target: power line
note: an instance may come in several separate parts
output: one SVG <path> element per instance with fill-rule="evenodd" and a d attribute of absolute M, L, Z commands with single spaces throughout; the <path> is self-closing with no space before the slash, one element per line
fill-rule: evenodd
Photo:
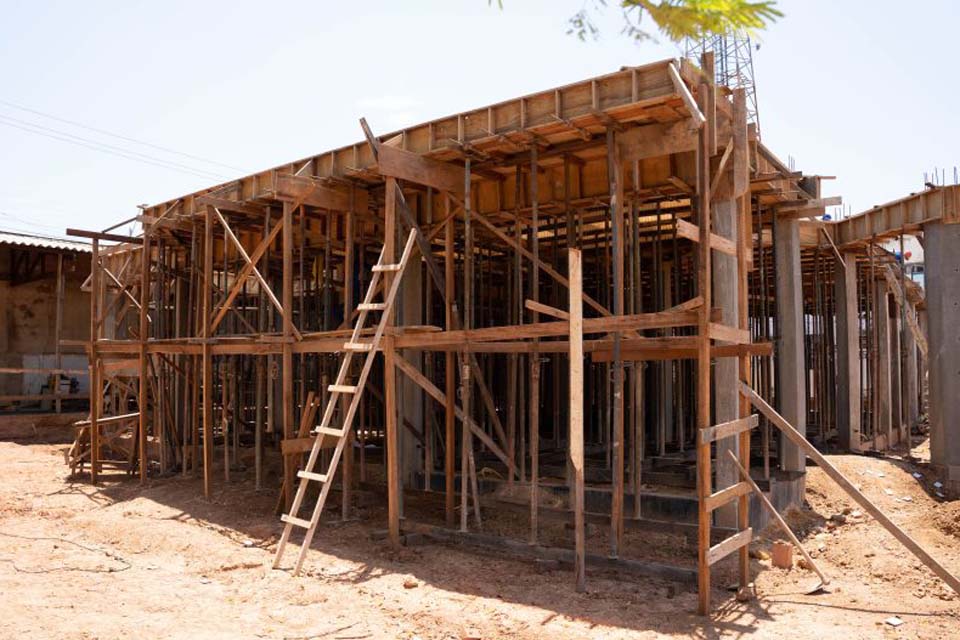
<path fill-rule="evenodd" d="M 90 149 L 136 161 L 189 174 L 208 179 L 223 179 L 227 176 L 206 170 L 200 169 L 154 157 L 64 132 L 4 116 L 0 116 L 0 124 L 15 128 L 27 132 L 65 142 Z"/>
<path fill-rule="evenodd" d="M 170 148 L 139 140 L 120 134 L 88 125 L 72 120 L 56 116 L 31 108 L 0 99 L 0 104 L 37 115 L 46 118 L 61 122 L 119 139 L 149 147 L 169 153 L 234 170 L 246 173 L 247 170 L 217 161 L 175 150 Z"/>
<path fill-rule="evenodd" d="M 25 224 L 36 227 L 40 227 L 53 230 L 60 230 L 60 227 L 22 218 L 7 211 L 0 210 L 0 216 L 4 217 L 22 224 Z"/>

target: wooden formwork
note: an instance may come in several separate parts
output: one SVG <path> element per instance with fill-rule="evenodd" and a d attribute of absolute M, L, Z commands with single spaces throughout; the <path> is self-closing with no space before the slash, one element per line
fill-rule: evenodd
<path fill-rule="evenodd" d="M 759 143 L 747 123 L 744 94 L 714 85 L 711 54 L 698 65 L 667 59 L 441 119 L 367 140 L 143 209 L 141 238 L 75 231 L 93 238 L 91 371 L 90 470 L 95 483 L 100 469 L 99 423 L 124 414 L 137 443 L 126 462 L 144 480 L 151 472 L 201 474 L 206 495 L 252 452 L 256 486 L 280 490 L 279 511 L 289 507 L 302 457 L 314 447 L 315 407 L 338 401 L 339 389 L 329 390 L 379 254 L 391 260 L 401 238 L 412 232 L 420 255 L 403 276 L 398 301 L 375 352 L 383 354 L 372 371 L 338 469 L 344 517 L 350 513 L 352 488 L 367 478 L 372 450 L 381 455 L 387 489 L 389 537 L 395 544 L 411 522 L 401 519 L 403 491 L 415 486 L 442 493 L 446 525 L 458 525 L 463 534 L 481 525 L 478 468 L 494 468 L 509 488 L 528 491 L 530 543 L 538 543 L 541 486 L 570 484 L 579 585 L 584 581 L 584 475 L 609 489 L 609 556 L 621 557 L 624 522 L 641 522 L 644 472 L 663 478 L 663 465 L 696 464 L 689 495 L 696 497 L 700 611 L 709 610 L 711 565 L 737 550 L 741 585 L 749 583 L 747 481 L 723 479 L 711 469 L 718 450 L 734 451 L 749 468 L 752 430 L 758 423 L 736 385 L 761 383 L 771 355 L 770 332 L 757 328 L 755 287 L 763 286 L 763 220 L 779 207 L 804 211 L 821 205 L 815 193 Z M 732 536 L 714 545 L 711 530 L 719 513 L 732 514 Z M 736 362 L 735 375 L 722 379 L 711 373 L 719 361 Z M 266 466 L 271 455 L 282 459 L 282 477 L 271 480 Z M 337 460 L 341 448 L 318 453 Z M 732 409 L 714 396 L 734 397 Z"/>

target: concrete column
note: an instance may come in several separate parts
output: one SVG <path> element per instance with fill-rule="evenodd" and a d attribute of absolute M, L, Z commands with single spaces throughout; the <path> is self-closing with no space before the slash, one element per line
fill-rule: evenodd
<path fill-rule="evenodd" d="M 851 451 L 861 451 L 861 409 L 860 326 L 858 303 L 856 253 L 848 252 L 843 255 L 845 265 L 837 262 L 835 271 L 837 366 L 838 391 L 836 404 L 838 433 L 841 447 Z"/>
<path fill-rule="evenodd" d="M 904 402 L 906 423 L 905 427 L 908 437 L 910 431 L 917 423 L 919 416 L 918 369 L 918 350 L 913 333 L 908 326 L 903 333 L 905 354 L 902 376 L 903 402 Z M 909 303 L 905 312 L 909 315 L 916 315 L 915 306 Z"/>
<path fill-rule="evenodd" d="M 876 353 L 876 377 L 874 381 L 875 407 L 877 413 L 875 417 L 875 435 L 887 437 L 887 447 L 891 441 L 892 424 L 891 371 L 891 342 L 890 337 L 891 323 L 889 295 L 885 282 L 877 282 L 877 291 L 874 310 L 877 342 L 874 346 Z"/>
<path fill-rule="evenodd" d="M 399 308 L 396 317 L 397 326 L 414 326 L 423 324 L 423 296 L 424 276 L 419 257 L 415 255 L 408 264 L 403 274 L 397 299 Z M 399 402 L 400 419 L 407 421 L 423 433 L 425 423 L 424 414 L 423 389 L 407 376 L 398 371 L 397 397 Z M 423 453 L 417 440 L 402 422 L 397 426 L 400 445 L 400 455 L 399 464 L 402 486 L 417 487 L 416 475 L 423 470 Z M 403 349 L 400 355 L 408 361 L 418 370 L 423 372 L 423 352 L 419 350 Z M 403 247 L 406 239 L 402 234 L 397 244 L 398 250 L 397 261 L 399 261 L 399 249 Z"/>
<path fill-rule="evenodd" d="M 804 350 L 804 337 L 799 226 L 799 220 L 783 217 L 777 219 L 774 239 L 776 258 L 776 290 L 779 336 L 777 342 L 777 374 L 779 378 L 779 413 L 802 434 L 806 436 L 806 402 Z M 780 456 L 782 470 L 801 472 L 805 470 L 805 457 L 802 451 L 785 438 L 781 438 Z"/>
<path fill-rule="evenodd" d="M 713 250 L 712 254 L 713 306 L 722 309 L 722 324 L 738 327 L 738 277 L 736 257 Z M 720 423 L 737 419 L 739 415 L 739 395 L 736 382 L 739 378 L 739 365 L 737 357 L 718 358 L 714 363 L 713 392 L 715 414 L 714 421 Z M 728 437 L 716 441 L 716 490 L 731 486 L 739 480 L 735 464 L 726 455 L 728 450 L 739 456 L 737 437 Z M 737 205 L 732 199 L 715 203 L 713 211 L 713 232 L 732 240 L 737 239 Z M 732 502 L 716 511 L 716 523 L 720 526 L 737 527 L 737 504 Z"/>
<path fill-rule="evenodd" d="M 902 437 L 902 417 L 903 394 L 901 370 L 901 353 L 900 346 L 901 342 L 900 317 L 899 307 L 892 304 L 892 314 L 890 318 L 890 362 L 891 394 L 891 425 L 892 433 Z"/>
<path fill-rule="evenodd" d="M 929 353 L 929 403 L 931 462 L 943 470 L 949 489 L 960 490 L 960 378 L 960 332 L 957 327 L 960 316 L 960 225 L 934 223 L 925 225 L 925 275 Z"/>

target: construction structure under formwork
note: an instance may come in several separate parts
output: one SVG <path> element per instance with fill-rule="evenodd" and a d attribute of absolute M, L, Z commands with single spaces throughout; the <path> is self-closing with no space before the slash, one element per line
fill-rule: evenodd
<path fill-rule="evenodd" d="M 255 487 L 277 491 L 285 527 L 276 562 L 289 541 L 301 544 L 298 571 L 331 491 L 337 491 L 344 517 L 352 512 L 357 488 L 385 487 L 388 537 L 396 545 L 407 531 L 468 539 L 496 509 L 520 502 L 528 515 L 526 544 L 538 545 L 542 524 L 553 516 L 573 519 L 568 548 L 543 551 L 572 560 L 581 589 L 586 561 L 629 564 L 642 572 L 699 581 L 700 611 L 709 610 L 711 565 L 735 554 L 742 587 L 750 581 L 747 548 L 760 507 L 802 501 L 805 416 L 803 301 L 800 279 L 799 218 L 823 208 L 818 179 L 790 171 L 758 141 L 748 122 L 745 94 L 715 85 L 712 54 L 698 63 L 666 59 L 378 136 L 362 121 L 364 141 L 143 209 L 141 238 L 71 229 L 93 240 L 90 426 L 83 441 L 94 483 L 108 463 L 139 474 L 202 474 L 204 493 L 253 469 Z M 674 524 L 698 541 L 695 568 L 631 561 L 624 529 Z M 604 554 L 586 556 L 584 520 L 605 524 Z M 759 421 L 750 405 L 761 407 L 779 430 L 750 438 Z M 119 454 L 104 442 L 104 431 L 137 444 Z M 776 381 L 776 413 L 761 399 L 770 380 Z M 764 467 L 763 492 L 745 473 L 759 464 Z M 777 261 L 774 285 L 764 275 L 767 257 Z M 414 498 L 434 508 L 415 511 Z"/>
<path fill-rule="evenodd" d="M 960 475 L 960 449 L 955 448 L 957 399 L 949 392 L 957 382 L 955 334 L 949 329 L 958 301 L 954 288 L 958 271 L 953 256 L 960 247 L 953 233 L 960 218 L 960 186 L 930 186 L 925 190 L 838 221 L 801 219 L 795 223 L 801 249 L 805 347 L 804 370 L 807 431 L 813 441 L 833 442 L 850 451 L 885 451 L 899 445 L 909 445 L 909 435 L 925 413 L 929 420 L 931 457 L 955 489 Z M 922 288 L 912 280 L 903 265 L 905 237 L 916 237 L 924 251 L 926 281 Z M 773 293 L 780 308 L 780 291 Z"/>

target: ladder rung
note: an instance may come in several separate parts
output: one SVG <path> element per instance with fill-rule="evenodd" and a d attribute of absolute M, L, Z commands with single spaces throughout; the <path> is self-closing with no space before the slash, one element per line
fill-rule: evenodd
<path fill-rule="evenodd" d="M 348 351 L 368 352 L 373 350 L 373 343 L 368 343 L 346 342 L 343 346 L 344 349 Z"/>
<path fill-rule="evenodd" d="M 356 392 L 356 387 L 351 385 L 341 385 L 333 384 L 328 386 L 328 391 L 332 393 L 338 393 L 351 394 Z"/>
<path fill-rule="evenodd" d="M 358 310 L 363 311 L 383 311 L 386 307 L 386 303 L 380 302 L 374 303 L 360 303 L 358 306 Z"/>
<path fill-rule="evenodd" d="M 305 529 L 309 529 L 312 525 L 310 521 L 295 517 L 287 514 L 280 515 L 282 521 Z"/>
<path fill-rule="evenodd" d="M 314 430 L 314 434 L 321 434 L 338 438 L 342 437 L 343 433 L 342 429 L 337 429 L 325 427 L 319 427 Z"/>
<path fill-rule="evenodd" d="M 326 482 L 327 476 L 324 474 L 318 474 L 318 473 L 299 470 L 296 475 L 300 478 L 317 481 L 318 482 Z"/>
<path fill-rule="evenodd" d="M 395 272 L 401 269 L 401 264 L 377 264 L 372 267 L 372 272 Z"/>

